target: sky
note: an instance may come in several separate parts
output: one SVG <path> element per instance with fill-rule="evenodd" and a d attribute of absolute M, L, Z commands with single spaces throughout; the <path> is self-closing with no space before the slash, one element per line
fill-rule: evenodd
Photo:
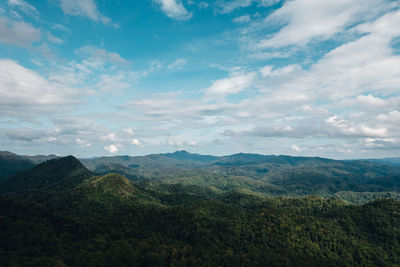
<path fill-rule="evenodd" d="M 376 0 L 199 0 L 0 0 L 0 149 L 28 155 L 41 154 L 75 155 L 81 157 L 108 155 L 139 155 L 168 152 L 184 149 L 194 153 L 224 155 L 242 152 L 265 154 L 326 157 L 338 159 L 400 157 L 400 1 Z"/>

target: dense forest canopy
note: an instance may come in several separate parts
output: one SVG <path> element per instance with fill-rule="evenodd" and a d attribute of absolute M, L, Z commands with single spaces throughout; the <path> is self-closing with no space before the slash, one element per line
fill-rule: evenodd
<path fill-rule="evenodd" d="M 2 266 L 396 266 L 400 261 L 400 218 L 399 171 L 396 166 L 364 161 L 336 161 L 318 158 L 294 158 L 243 154 L 221 157 L 195 155 L 185 152 L 138 157 L 115 157 L 78 160 L 72 156 L 46 160 L 32 167 L 21 166 L 20 171 L 0 180 L 0 262 Z M 11 157 L 20 163 L 20 157 Z"/>

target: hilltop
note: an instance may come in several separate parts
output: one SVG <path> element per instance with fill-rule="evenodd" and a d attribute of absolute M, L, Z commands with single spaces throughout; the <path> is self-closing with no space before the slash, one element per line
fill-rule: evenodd
<path fill-rule="evenodd" d="M 68 156 L 63 158 L 57 158 L 46 161 L 37 165 L 30 169 L 20 172 L 5 179 L 0 185 L 0 192 L 20 192 L 28 190 L 58 190 L 65 191 L 73 188 L 92 176 L 94 175 L 83 166 L 79 160 L 72 156 Z"/>

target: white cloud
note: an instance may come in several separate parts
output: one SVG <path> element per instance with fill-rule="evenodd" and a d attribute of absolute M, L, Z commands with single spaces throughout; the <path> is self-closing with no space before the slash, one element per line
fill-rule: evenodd
<path fill-rule="evenodd" d="M 118 139 L 115 133 L 108 133 L 110 134 L 105 135 L 100 138 L 103 141 L 117 141 Z"/>
<path fill-rule="evenodd" d="M 176 59 L 174 62 L 167 66 L 168 69 L 171 70 L 179 70 L 183 68 L 183 66 L 187 64 L 187 60 L 186 59 L 178 58 L 180 59 Z"/>
<path fill-rule="evenodd" d="M 260 3 L 258 3 L 262 6 L 267 7 L 271 6 L 280 2 L 282 0 L 259 0 Z"/>
<path fill-rule="evenodd" d="M 142 144 L 139 139 L 135 138 L 133 139 L 131 139 L 130 143 L 137 146 L 142 146 Z"/>
<path fill-rule="evenodd" d="M 0 113 L 2 116 L 8 116 L 22 118 L 31 118 L 39 114 L 46 114 L 52 111 L 62 112 L 66 108 L 74 104 L 79 103 L 78 95 L 84 95 L 85 91 L 80 91 L 62 84 L 51 82 L 35 72 L 22 66 L 14 61 L 6 59 L 0 59 Z"/>
<path fill-rule="evenodd" d="M 333 99 L 341 99 L 359 95 L 365 93 L 386 95 L 399 92 L 400 76 L 400 68 L 392 67 L 400 64 L 400 56 L 393 54 L 393 50 L 391 47 L 391 41 L 395 38 L 400 36 L 400 11 L 385 14 L 372 23 L 363 24 L 359 26 L 360 31 L 362 28 L 365 35 L 356 40 L 342 45 L 326 54 L 320 61 L 312 66 L 309 72 L 303 73 L 306 76 L 297 77 L 295 81 L 290 81 L 297 84 L 297 88 L 314 88 L 311 90 L 318 90 L 321 96 L 328 96 Z"/>
<path fill-rule="evenodd" d="M 185 9 L 187 8 L 185 8 L 180 0 L 154 0 L 156 3 L 160 5 L 162 11 L 169 17 L 176 20 L 184 20 L 182 21 L 189 20 L 192 16 L 192 14 Z"/>
<path fill-rule="evenodd" d="M 230 13 L 236 9 L 247 7 L 253 4 L 254 0 L 233 0 L 229 1 L 223 1 L 219 3 L 219 8 L 220 8 L 219 12 L 222 13 Z"/>
<path fill-rule="evenodd" d="M 176 140 L 168 140 L 167 143 L 168 145 L 176 148 L 181 149 L 189 147 L 194 147 L 198 145 L 197 142 L 196 142 L 192 140 L 188 141 Z"/>
<path fill-rule="evenodd" d="M 84 46 L 74 51 L 76 52 L 75 53 L 82 57 L 85 57 L 106 62 L 121 64 L 127 64 L 130 62 L 129 61 L 120 56 L 118 53 L 114 52 L 110 52 L 104 49 L 102 49 L 92 46 Z"/>
<path fill-rule="evenodd" d="M 47 32 L 47 40 L 52 43 L 57 44 L 59 45 L 63 43 L 63 42 L 64 41 L 59 38 L 55 36 L 49 32 Z"/>
<path fill-rule="evenodd" d="M 50 28 L 57 31 L 64 32 L 69 32 L 70 30 L 66 27 L 64 25 L 57 23 L 55 23 L 51 25 Z"/>
<path fill-rule="evenodd" d="M 123 129 L 123 132 L 128 135 L 133 136 L 135 132 L 134 131 L 132 128 L 127 128 Z"/>
<path fill-rule="evenodd" d="M 230 13 L 236 10 L 236 9 L 245 8 L 250 6 L 256 3 L 260 6 L 262 6 L 267 7 L 275 4 L 279 2 L 281 0 L 230 0 L 228 1 L 224 0 L 226 1 L 221 1 L 217 2 L 218 10 L 221 13 Z"/>
<path fill-rule="evenodd" d="M 106 25 L 115 27 L 119 27 L 119 25 L 115 23 L 112 23 L 111 19 L 101 14 L 98 9 L 94 0 L 60 0 L 62 9 L 65 14 L 77 16 L 82 16 L 87 17 L 94 21 L 99 23 L 100 22 Z"/>
<path fill-rule="evenodd" d="M 25 1 L 21 0 L 8 0 L 8 4 L 11 6 L 14 6 L 18 8 L 24 13 L 29 16 L 36 17 L 40 14 L 39 13 L 36 8 Z"/>
<path fill-rule="evenodd" d="M 271 75 L 272 73 L 273 66 L 267 65 L 269 66 L 266 66 L 260 69 L 260 72 L 264 78 L 265 77 Z"/>
<path fill-rule="evenodd" d="M 40 40 L 41 36 L 41 32 L 40 29 L 33 27 L 31 24 L 20 21 L 16 21 L 8 19 L 4 17 L 0 17 L 0 42 L 10 44 L 22 46 L 28 46 Z"/>
<path fill-rule="evenodd" d="M 296 145 L 292 145 L 291 148 L 293 151 L 297 152 L 301 152 L 301 148 Z"/>
<path fill-rule="evenodd" d="M 120 149 L 121 145 L 117 145 L 111 144 L 109 145 L 104 147 L 104 150 L 108 151 L 110 154 L 114 154 L 118 153 L 119 149 Z"/>
<path fill-rule="evenodd" d="M 374 137 L 388 137 L 388 130 L 384 127 L 379 126 L 371 127 L 367 125 L 363 124 L 357 124 L 353 122 L 347 120 L 341 119 L 336 115 L 330 117 L 325 120 L 326 124 L 337 132 L 333 134 L 339 136 L 341 135 L 348 136 Z"/>
<path fill-rule="evenodd" d="M 380 114 L 376 117 L 378 121 L 382 121 L 387 122 L 393 125 L 393 123 L 397 123 L 395 124 L 400 125 L 400 111 L 398 110 L 394 110 L 389 112 L 387 113 L 389 114 Z"/>
<path fill-rule="evenodd" d="M 400 66 L 400 56 L 396 54 L 391 46 L 393 40 L 400 36 L 400 11 L 389 13 L 371 22 L 361 24 L 352 30 L 360 34 L 329 52 L 318 61 L 304 68 L 297 64 L 278 67 L 270 65 L 248 72 L 240 72 L 241 68 L 233 70 L 228 77 L 215 81 L 212 86 L 206 89 L 202 100 L 182 99 L 172 94 L 131 101 L 126 107 L 135 110 L 141 120 L 145 120 L 155 129 L 163 129 L 153 134 L 172 136 L 178 131 L 187 133 L 187 127 L 208 133 L 209 140 L 216 140 L 223 131 L 224 143 L 228 143 L 239 149 L 251 149 L 251 143 L 263 144 L 266 149 L 270 143 L 288 142 L 285 138 L 302 139 L 301 153 L 308 153 L 313 148 L 316 154 L 322 153 L 312 143 L 326 143 L 320 146 L 332 152 L 336 156 L 341 153 L 350 154 L 365 148 L 384 149 L 399 147 L 400 118 L 398 93 L 400 89 L 400 69 L 393 66 Z M 240 92 L 249 88 L 256 88 L 254 97 L 248 97 L 230 104 L 229 99 L 212 104 L 206 100 L 223 98 L 228 95 Z M 185 139 L 171 138 L 169 144 L 178 147 L 184 143 L 176 141 Z M 363 146 L 366 138 L 374 138 L 374 145 Z M 243 146 L 239 146 L 238 141 L 243 142 Z M 286 147 L 290 148 L 291 144 L 286 143 Z M 233 128 L 231 132 L 223 130 Z"/>
<path fill-rule="evenodd" d="M 338 1 L 324 0 L 315 1 L 313 0 L 294 0 L 292 1 L 287 1 L 281 8 L 277 10 L 265 20 L 266 24 L 276 23 L 284 25 L 279 32 L 262 40 L 259 44 L 260 47 L 272 47 L 276 48 L 291 45 L 304 45 L 314 38 L 326 39 L 337 33 L 341 32 L 353 23 L 358 22 L 363 19 L 373 17 L 378 14 L 383 10 L 390 7 L 384 0 L 342 0 Z"/>
<path fill-rule="evenodd" d="M 373 95 L 369 94 L 367 95 L 361 95 L 357 96 L 357 100 L 362 104 L 366 105 L 367 106 L 380 107 L 384 107 L 388 105 L 388 101 L 378 97 L 374 97 Z"/>
<path fill-rule="evenodd" d="M 84 147 L 89 147 L 93 145 L 86 140 L 84 140 L 80 138 L 76 138 L 75 140 L 77 144 Z"/>
<path fill-rule="evenodd" d="M 208 99 L 222 98 L 230 94 L 236 94 L 252 86 L 254 81 L 256 77 L 256 73 L 251 72 L 243 74 L 239 73 L 232 73 L 231 77 L 218 80 L 214 81 L 210 87 L 206 89 L 205 94 L 205 98 Z"/>
<path fill-rule="evenodd" d="M 131 87 L 131 83 L 127 82 L 127 78 L 125 73 L 119 72 L 120 73 L 104 74 L 100 75 L 99 80 L 96 84 L 95 87 L 100 89 L 101 91 L 111 93 L 117 94 L 130 87 Z M 131 75 L 134 76 L 134 74 Z"/>
<path fill-rule="evenodd" d="M 251 21 L 251 17 L 248 15 L 242 15 L 244 16 L 237 17 L 232 20 L 235 23 L 247 23 Z"/>

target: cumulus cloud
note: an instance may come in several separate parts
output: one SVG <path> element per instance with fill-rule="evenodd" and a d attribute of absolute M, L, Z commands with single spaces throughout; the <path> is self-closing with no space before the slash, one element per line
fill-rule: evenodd
<path fill-rule="evenodd" d="M 400 22 L 400 11 L 388 13 L 371 23 L 361 24 L 357 29 L 366 34 L 361 37 L 353 41 L 344 44 L 332 50 L 323 57 L 306 72 L 301 70 L 293 72 L 293 78 L 290 78 L 280 85 L 288 89 L 295 84 L 297 92 L 305 92 L 320 97 L 328 97 L 332 99 L 340 99 L 352 97 L 368 92 L 370 93 L 387 95 L 398 92 L 400 79 L 400 69 L 392 67 L 400 64 L 400 57 L 394 54 L 390 44 L 392 40 L 400 35 L 400 29 L 398 26 Z"/>
<path fill-rule="evenodd" d="M 1 117 L 7 116 L 27 119 L 39 114 L 45 114 L 49 112 L 56 111 L 61 112 L 72 105 L 79 103 L 78 95 L 83 94 L 75 89 L 62 84 L 51 82 L 44 77 L 33 71 L 22 66 L 14 61 L 6 59 L 0 59 L 0 109 Z"/>
<path fill-rule="evenodd" d="M 181 20 L 183 21 L 188 20 L 192 17 L 192 13 L 188 12 L 180 0 L 153 0 L 159 5 L 160 5 L 161 10 L 170 18 L 177 20 Z"/>
<path fill-rule="evenodd" d="M 208 99 L 222 98 L 228 95 L 232 94 L 236 94 L 252 86 L 254 81 L 256 77 L 256 73 L 252 72 L 248 73 L 232 73 L 231 77 L 218 80 L 214 81 L 210 87 L 206 89 L 205 94 L 205 98 Z"/>
<path fill-rule="evenodd" d="M 120 149 L 121 145 L 117 145 L 111 144 L 109 145 L 104 147 L 104 150 L 108 151 L 110 154 L 114 154 L 118 153 L 119 149 Z"/>
<path fill-rule="evenodd" d="M 135 138 L 133 139 L 131 139 L 130 143 L 137 146 L 142 146 L 142 144 L 139 139 Z"/>
<path fill-rule="evenodd" d="M 100 22 L 108 26 L 119 27 L 118 24 L 112 22 L 111 19 L 105 16 L 100 13 L 94 0 L 60 0 L 61 4 L 61 7 L 64 13 L 68 15 L 78 16 L 82 16 L 87 17 L 92 20 L 99 23 Z"/>
<path fill-rule="evenodd" d="M 39 41 L 41 37 L 41 33 L 40 29 L 34 27 L 30 24 L 25 22 L 12 20 L 4 17 L 0 17 L 0 42 L 3 43 L 16 45 L 21 46 L 28 46 L 34 43 Z"/>
<path fill-rule="evenodd" d="M 296 145 L 292 145 L 291 148 L 293 151 L 297 152 L 301 152 L 301 148 Z"/>
<path fill-rule="evenodd" d="M 104 150 L 112 154 L 131 149 L 136 152 L 178 148 L 202 147 L 223 153 L 245 151 L 276 153 L 314 153 L 318 155 L 356 155 L 354 151 L 396 150 L 400 148 L 400 68 L 400 57 L 393 44 L 400 36 L 400 11 L 392 11 L 381 16 L 381 1 L 366 0 L 364 9 L 357 0 L 345 0 L 329 4 L 325 9 L 320 2 L 300 0 L 286 2 L 262 24 L 271 22 L 273 27 L 280 26 L 278 33 L 262 37 L 261 50 L 287 56 L 276 64 L 274 60 L 264 61 L 267 65 L 246 61 L 244 66 L 223 68 L 229 74 L 210 82 L 208 87 L 201 91 L 184 90 L 167 93 L 150 94 L 142 90 L 129 90 L 136 79 L 161 70 L 167 71 L 181 68 L 187 63 L 183 58 L 168 62 L 152 61 L 148 70 L 137 73 L 128 70 L 131 65 L 129 61 L 117 53 L 92 46 L 86 46 L 76 50 L 79 60 L 56 65 L 47 73 L 39 74 L 11 60 L 0 60 L 0 122 L 5 125 L 9 119 L 21 120 L 34 119 L 47 116 L 56 129 L 46 129 L 42 131 L 2 130 L 0 145 L 7 141 L 23 145 L 27 143 L 42 144 L 49 143 L 62 145 L 77 149 L 85 147 L 95 154 Z M 333 38 L 336 45 L 324 54 L 305 52 L 305 62 L 298 61 L 296 52 L 291 52 L 290 46 L 302 45 L 301 49 L 313 50 L 317 41 Z M 90 87 L 94 105 L 106 103 L 104 113 L 100 115 L 97 107 L 79 108 L 76 104 Z M 60 113 L 71 110 L 71 106 L 78 107 L 74 112 L 86 117 L 85 122 L 60 121 Z M 248 5 L 268 5 L 275 1 L 219 1 L 229 4 L 235 2 L 237 6 L 229 12 Z M 252 21 L 239 27 L 244 32 L 257 23 L 261 15 L 251 14 Z M 291 5 L 297 4 L 303 7 L 314 6 L 307 13 L 295 14 Z M 321 23 L 317 23 L 309 14 L 313 9 Z M 105 93 L 116 93 L 119 89 L 127 99 Z M 184 8 L 181 1 L 160 1 L 156 3 L 176 3 Z M 45 62 L 36 57 L 32 61 L 43 67 Z M 47 41 L 57 43 L 50 35 L 46 34 Z M 231 64 L 240 65 L 242 57 L 237 59 Z M 305 31 L 297 29 L 295 23 L 304 26 Z M 58 35 L 62 29 L 51 29 Z M 335 38 L 344 33 L 348 38 Z M 247 16 L 237 20 L 247 22 Z M 259 41 L 260 35 L 250 43 Z M 12 24 L 5 24 L 10 31 Z M 95 112 L 87 116 L 87 110 Z M 28 41 L 23 45 L 27 46 L 33 41 Z M 349 6 L 348 10 L 344 8 L 346 2 Z"/>
<path fill-rule="evenodd" d="M 269 140 L 279 140 L 283 138 L 310 140 L 331 140 L 331 144 L 350 141 L 353 145 L 351 149 L 344 147 L 344 143 L 337 147 L 336 153 L 348 153 L 362 149 L 396 146 L 400 131 L 399 114 L 399 99 L 400 69 L 392 67 L 400 64 L 398 56 L 391 47 L 392 41 L 400 36 L 399 11 L 393 11 L 368 22 L 359 24 L 354 30 L 360 34 L 351 40 L 336 47 L 306 68 L 296 64 L 279 67 L 268 65 L 249 72 L 231 72 L 228 77 L 216 81 L 204 91 L 203 100 L 180 99 L 175 95 L 166 95 L 131 101 L 126 107 L 133 108 L 154 126 L 161 122 L 168 122 L 165 135 L 179 129 L 183 131 L 188 125 L 213 132 L 216 128 L 226 138 L 237 140 L 247 140 L 249 145 L 256 140 L 265 143 Z M 242 92 L 249 88 L 257 88 L 255 97 L 247 97 L 234 103 L 224 101 L 213 104 L 207 101 L 211 99 L 223 99 L 228 95 Z M 301 145 L 302 152 L 306 153 L 312 146 Z M 362 139 L 374 138 L 373 144 L 366 144 Z M 331 145 L 329 151 L 335 150 Z"/>
<path fill-rule="evenodd" d="M 290 45 L 304 45 L 314 38 L 326 39 L 342 31 L 354 23 L 367 18 L 374 17 L 385 9 L 391 7 L 384 0 L 344 0 L 338 1 L 322 0 L 318 1 L 306 0 L 294 0 L 292 1 L 287 1 L 280 9 L 276 10 L 273 14 L 266 18 L 265 23 L 270 24 L 276 23 L 284 25 L 279 32 L 267 37 L 259 43 L 259 47 L 272 47 L 277 48 Z"/>

